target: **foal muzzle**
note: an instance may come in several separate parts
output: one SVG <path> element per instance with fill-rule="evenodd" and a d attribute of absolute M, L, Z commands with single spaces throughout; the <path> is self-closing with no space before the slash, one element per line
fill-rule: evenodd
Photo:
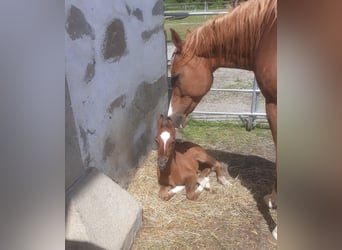
<path fill-rule="evenodd" d="M 164 170 L 166 167 L 166 165 L 168 161 L 168 157 L 159 157 L 157 160 L 158 165 L 160 169 L 160 170 Z"/>

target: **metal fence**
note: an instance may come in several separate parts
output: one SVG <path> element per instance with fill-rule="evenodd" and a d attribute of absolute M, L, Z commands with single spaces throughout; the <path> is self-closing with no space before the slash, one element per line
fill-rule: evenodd
<path fill-rule="evenodd" d="M 185 11 L 206 11 L 211 10 L 226 9 L 229 4 L 232 4 L 231 1 L 204 1 L 202 2 L 198 2 L 178 3 L 165 3 L 164 6 L 165 11 L 176 11 L 180 10 Z"/>
<path fill-rule="evenodd" d="M 214 91 L 218 91 L 223 93 L 227 92 L 235 92 L 243 94 L 251 94 L 250 108 L 250 112 L 222 112 L 214 111 L 196 110 L 192 112 L 192 116 L 194 119 L 207 120 L 241 120 L 245 125 L 248 131 L 252 130 L 256 125 L 258 123 L 267 123 L 266 113 L 262 112 L 257 112 L 260 92 L 256 81 L 254 77 L 253 85 L 253 89 L 225 89 L 211 88 L 210 92 Z M 174 17 L 181 18 L 193 15 L 215 15 L 227 13 L 228 12 L 216 11 L 210 11 L 182 12 L 176 11 L 178 12 L 165 12 L 164 15 L 166 17 Z M 170 65 L 170 59 L 171 55 L 167 51 L 168 65 Z"/>

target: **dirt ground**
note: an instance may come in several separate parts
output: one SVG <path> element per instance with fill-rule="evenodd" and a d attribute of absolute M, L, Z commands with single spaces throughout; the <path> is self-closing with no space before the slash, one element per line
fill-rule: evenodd
<path fill-rule="evenodd" d="M 211 190 L 203 192 L 197 201 L 190 201 L 186 199 L 184 191 L 177 194 L 170 200 L 166 202 L 161 200 L 158 196 L 159 189 L 156 171 L 156 151 L 152 150 L 138 170 L 128 190 L 141 204 L 143 208 L 143 225 L 131 249 L 276 249 L 275 243 L 270 240 L 271 236 L 270 232 L 275 226 L 277 219 L 276 210 L 269 210 L 263 200 L 263 196 L 271 192 L 275 176 L 275 149 L 269 128 L 263 131 L 245 139 L 235 138 L 232 133 L 229 142 L 219 142 L 212 144 L 200 143 L 207 151 L 211 155 L 223 164 L 225 173 L 232 185 L 224 186 L 217 183 L 215 173 L 211 173 L 210 178 Z M 252 72 L 232 69 L 219 69 L 215 74 L 214 87 L 251 88 L 254 76 Z M 250 112 L 249 98 L 237 97 L 235 101 L 231 101 L 229 97 L 222 97 L 214 94 L 203 99 L 198 109 L 221 109 L 227 108 L 241 111 L 241 107 L 246 108 Z M 265 110 L 261 99 L 260 110 Z"/>

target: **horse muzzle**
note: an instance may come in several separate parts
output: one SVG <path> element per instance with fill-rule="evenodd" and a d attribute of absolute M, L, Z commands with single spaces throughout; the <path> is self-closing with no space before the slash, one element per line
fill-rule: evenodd
<path fill-rule="evenodd" d="M 170 117 L 172 120 L 174 124 L 175 128 L 184 128 L 186 124 L 187 120 L 185 115 L 179 115 L 175 114 L 177 115 L 171 115 L 171 117 Z"/>

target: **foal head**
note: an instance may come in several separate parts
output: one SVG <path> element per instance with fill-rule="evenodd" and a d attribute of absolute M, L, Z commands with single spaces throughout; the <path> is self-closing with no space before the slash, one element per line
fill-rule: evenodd
<path fill-rule="evenodd" d="M 172 156 L 174 152 L 175 138 L 175 128 L 171 119 L 171 118 L 164 119 L 164 115 L 160 115 L 160 116 L 157 123 L 157 132 L 155 140 L 156 140 L 158 153 L 158 165 L 161 170 L 165 169 L 169 160 Z"/>
<path fill-rule="evenodd" d="M 186 118 L 195 108 L 202 98 L 210 88 L 213 82 L 212 66 L 207 58 L 197 56 L 193 54 L 192 55 L 183 50 L 187 39 L 182 41 L 177 32 L 171 29 L 172 41 L 176 48 L 173 54 L 171 64 L 171 76 L 172 94 L 168 112 L 168 116 L 171 117 L 176 128 L 181 128 L 185 126 Z"/>

